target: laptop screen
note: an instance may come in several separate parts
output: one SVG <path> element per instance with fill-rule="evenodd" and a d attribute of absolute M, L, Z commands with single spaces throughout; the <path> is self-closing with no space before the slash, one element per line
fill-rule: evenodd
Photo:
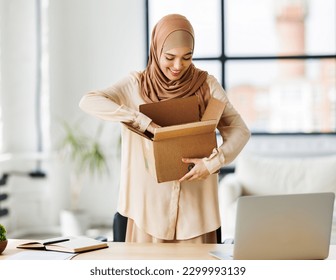
<path fill-rule="evenodd" d="M 238 200 L 236 225 L 234 241 L 234 250 L 233 255 L 234 259 L 313 259 L 324 259 L 328 257 L 330 241 L 332 220 L 335 195 L 334 193 L 311 193 L 307 194 L 296 194 L 264 196 L 248 196 L 242 197 Z"/>

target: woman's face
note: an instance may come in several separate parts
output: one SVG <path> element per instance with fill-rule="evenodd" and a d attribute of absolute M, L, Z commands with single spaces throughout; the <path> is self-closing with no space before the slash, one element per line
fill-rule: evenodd
<path fill-rule="evenodd" d="M 166 51 L 161 54 L 159 62 L 160 69 L 169 80 L 174 81 L 180 79 L 190 66 L 192 62 L 192 50 L 188 47 L 178 47 Z"/>

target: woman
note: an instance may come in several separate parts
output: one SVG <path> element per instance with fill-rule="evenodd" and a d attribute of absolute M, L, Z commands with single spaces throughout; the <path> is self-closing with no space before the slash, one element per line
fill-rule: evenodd
<path fill-rule="evenodd" d="M 189 21 L 183 15 L 173 14 L 163 17 L 154 28 L 152 34 L 149 60 L 146 69 L 141 72 L 134 72 L 124 79 L 107 89 L 88 93 L 81 99 L 80 108 L 88 113 L 105 120 L 126 123 L 142 132 L 146 131 L 153 133 L 157 125 L 150 119 L 138 111 L 139 105 L 175 98 L 183 98 L 194 95 L 198 97 L 201 113 L 205 110 L 208 101 L 212 96 L 227 104 L 217 127 L 223 139 L 223 144 L 212 153 L 208 158 L 198 159 L 180 159 L 195 165 L 181 180 L 162 183 L 157 183 L 147 170 L 144 160 L 145 142 L 144 138 L 122 126 L 122 149 L 121 178 L 119 195 L 118 212 L 128 218 L 126 241 L 133 242 L 186 242 L 217 243 L 216 231 L 220 226 L 220 220 L 218 200 L 218 177 L 216 172 L 223 166 L 229 163 L 237 156 L 249 139 L 250 133 L 240 116 L 229 102 L 224 90 L 213 76 L 196 68 L 191 61 L 194 49 L 194 31 Z"/>

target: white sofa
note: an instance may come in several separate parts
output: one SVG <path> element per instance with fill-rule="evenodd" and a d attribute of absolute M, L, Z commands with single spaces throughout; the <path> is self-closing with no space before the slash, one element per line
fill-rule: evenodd
<path fill-rule="evenodd" d="M 237 157 L 235 168 L 235 172 L 227 175 L 220 181 L 219 188 L 219 195 L 222 229 L 222 240 L 229 239 L 234 237 L 235 221 L 237 200 L 240 196 L 249 195 L 261 195 L 284 194 L 299 193 L 322 192 L 332 192 L 336 193 L 336 155 L 332 155 L 308 157 L 271 157 L 256 155 L 250 153 Z M 336 212 L 334 211 L 332 238 L 331 243 L 336 245 Z"/>

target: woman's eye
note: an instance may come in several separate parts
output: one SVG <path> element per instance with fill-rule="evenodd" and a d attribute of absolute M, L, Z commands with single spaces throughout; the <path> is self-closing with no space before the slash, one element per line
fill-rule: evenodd
<path fill-rule="evenodd" d="M 171 61 L 173 60 L 173 58 L 167 57 L 166 56 L 166 60 Z"/>
<path fill-rule="evenodd" d="M 191 57 L 185 57 L 182 59 L 186 60 L 189 60 L 193 57 L 189 56 Z"/>

